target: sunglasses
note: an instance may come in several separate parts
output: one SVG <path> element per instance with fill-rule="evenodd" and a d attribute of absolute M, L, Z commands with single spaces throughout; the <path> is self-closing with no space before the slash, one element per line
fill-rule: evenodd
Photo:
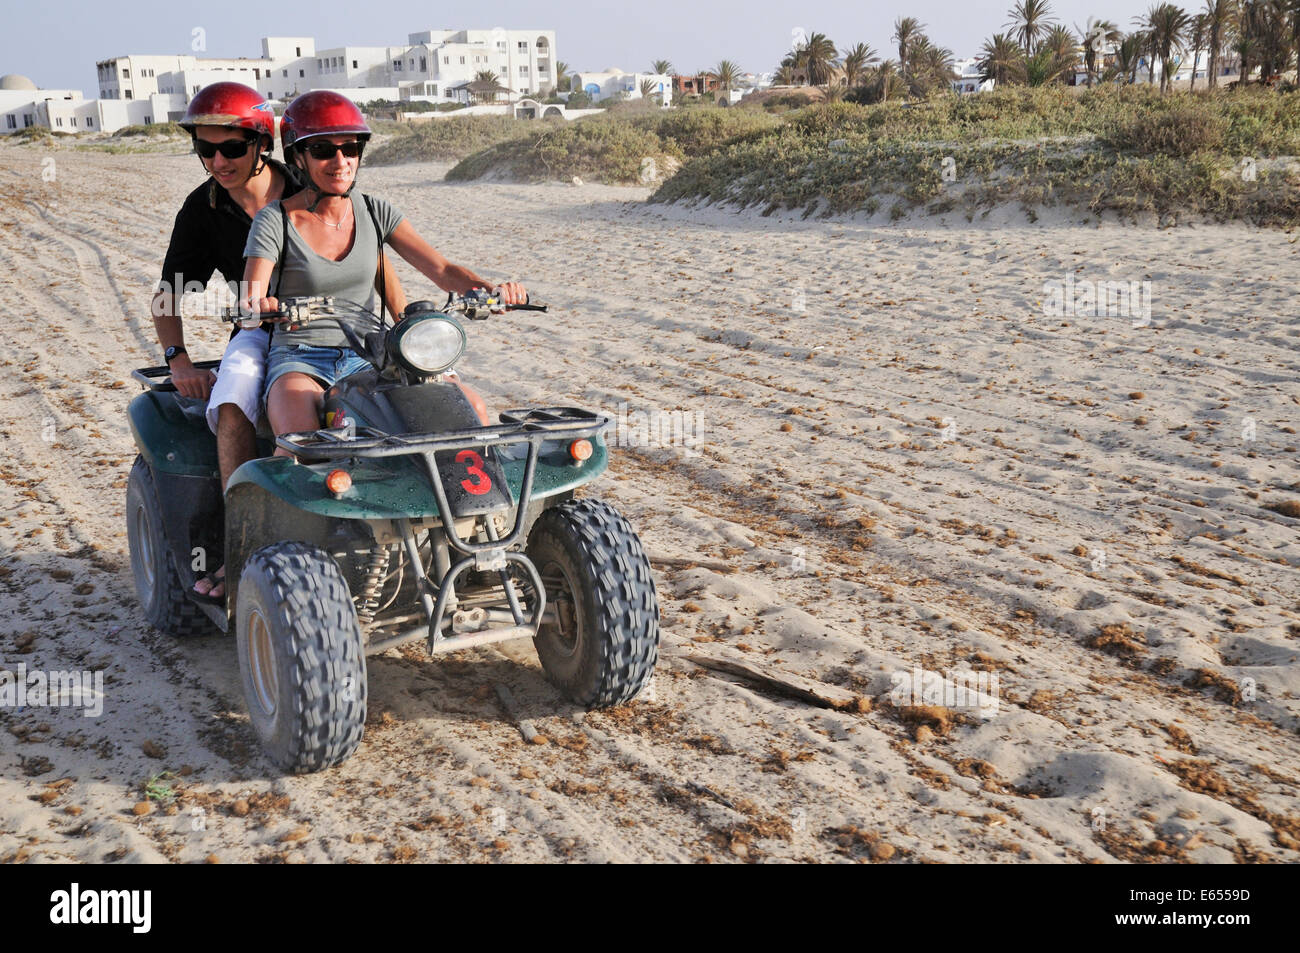
<path fill-rule="evenodd" d="M 324 161 L 332 159 L 337 152 L 341 152 L 345 158 L 358 158 L 362 152 L 363 144 L 359 141 L 354 140 L 341 144 L 337 144 L 326 141 L 315 141 L 303 146 L 304 150 L 315 160 Z"/>
<path fill-rule="evenodd" d="M 202 159 L 213 159 L 219 151 L 223 157 L 231 160 L 240 158 L 246 154 L 250 146 L 255 143 L 256 139 L 235 139 L 218 142 L 211 142 L 195 139 L 194 144 L 195 151 Z"/>

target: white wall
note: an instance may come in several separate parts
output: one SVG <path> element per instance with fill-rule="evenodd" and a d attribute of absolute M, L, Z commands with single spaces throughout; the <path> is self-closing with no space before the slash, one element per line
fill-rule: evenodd
<path fill-rule="evenodd" d="M 311 37 L 264 37 L 261 42 L 263 59 L 280 61 L 290 61 L 305 58 L 315 57 L 315 40 Z"/>
<path fill-rule="evenodd" d="M 16 132 L 29 126 L 47 126 L 45 103 L 47 99 L 59 104 L 58 109 L 73 109 L 77 105 L 93 101 L 84 100 L 80 90 L 0 90 L 0 135 Z M 65 123 L 67 132 L 74 131 L 70 124 Z M 59 115 L 73 116 L 73 112 L 68 111 Z M 13 117 L 13 127 L 10 126 L 9 117 Z M 76 131 L 82 131 L 80 122 Z"/>
<path fill-rule="evenodd" d="M 643 73 L 612 73 L 608 72 L 592 73 L 572 73 L 573 81 L 572 89 L 580 89 L 586 91 L 588 84 L 599 87 L 599 92 L 593 95 L 593 100 L 600 101 L 613 97 L 621 93 L 626 93 L 628 99 L 641 99 L 640 85 L 643 80 L 649 80 L 656 85 L 656 89 L 652 91 L 652 95 L 659 95 L 661 91 L 657 87 L 662 83 L 665 104 L 672 102 L 672 79 L 670 75 Z M 743 91 L 736 91 L 743 95 Z"/>

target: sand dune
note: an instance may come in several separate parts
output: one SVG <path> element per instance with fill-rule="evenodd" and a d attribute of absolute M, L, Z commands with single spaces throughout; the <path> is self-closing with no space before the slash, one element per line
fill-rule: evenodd
<path fill-rule="evenodd" d="M 1233 225 L 1154 230 L 1113 225 L 811 222 L 644 206 L 645 189 L 441 183 L 442 166 L 363 169 L 361 186 L 393 200 L 440 250 L 488 275 L 524 279 L 553 309 L 474 325 L 463 373 L 495 406 L 567 402 L 624 414 L 630 443 L 651 432 L 685 445 L 625 446 L 595 493 L 620 506 L 658 558 L 664 643 L 652 695 L 613 711 L 585 713 L 558 699 L 526 642 L 429 661 L 414 647 L 370 660 L 371 724 L 355 757 L 314 777 L 281 778 L 260 755 L 244 714 L 233 644 L 224 637 L 176 642 L 147 628 L 134 602 L 123 521 L 124 483 L 134 452 L 124 417 L 131 368 L 159 362 L 147 305 L 176 208 L 201 171 L 194 157 L 58 154 L 56 181 L 42 181 L 40 152 L 0 145 L 0 288 L 6 299 L 0 354 L 0 669 L 100 669 L 107 680 L 101 718 L 62 708 L 0 708 L 0 859 L 315 861 L 365 860 L 1238 862 L 1300 859 L 1299 520 L 1265 506 L 1300 499 L 1300 326 L 1295 321 L 1296 237 Z M 1150 315 L 1045 314 L 1044 298 L 1065 280 L 1150 282 Z M 996 678 L 996 712 L 957 705 L 899 700 L 899 678 L 919 671 Z M 861 703 L 820 708 L 692 662 L 699 655 L 798 677 Z M 494 683 L 505 682 L 550 744 L 528 746 L 495 701 Z M 137 817 L 144 782 L 167 769 L 179 801 Z M 218 357 L 224 334 L 217 325 L 187 330 L 191 351 Z M 403 270 L 414 297 L 430 286 Z"/>

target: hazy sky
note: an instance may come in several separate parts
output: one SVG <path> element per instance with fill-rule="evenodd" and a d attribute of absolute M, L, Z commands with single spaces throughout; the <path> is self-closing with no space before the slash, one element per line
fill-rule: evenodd
<path fill-rule="evenodd" d="M 122 54 L 191 53 L 192 30 L 203 27 L 209 57 L 259 56 L 262 35 L 314 35 L 319 48 L 344 45 L 398 45 L 408 33 L 426 29 L 493 28 L 557 30 L 558 57 L 575 69 L 647 70 L 651 59 L 668 58 L 680 72 L 704 69 L 725 58 L 737 61 L 745 71 L 771 71 L 790 47 L 793 28 L 826 33 L 841 49 L 860 41 L 887 51 L 894 20 L 903 14 L 920 18 L 932 39 L 961 57 L 974 56 L 985 38 L 1002 29 L 1012 0 L 898 0 L 892 3 L 813 0 L 714 0 L 615 0 L 601 4 L 579 0 L 490 0 L 472 5 L 440 5 L 412 0 L 317 0 L 308 4 L 287 0 L 227 0 L 221 3 L 197 3 L 190 0 L 89 0 L 5 3 L 0 39 L 0 73 L 22 73 L 44 88 L 79 88 L 92 97 L 98 94 L 94 62 Z M 1132 18 L 1153 5 L 1147 0 L 1054 0 L 1052 6 L 1061 21 L 1082 26 L 1089 15 L 1109 18 L 1127 30 Z M 1188 9 L 1204 4 L 1185 2 Z"/>

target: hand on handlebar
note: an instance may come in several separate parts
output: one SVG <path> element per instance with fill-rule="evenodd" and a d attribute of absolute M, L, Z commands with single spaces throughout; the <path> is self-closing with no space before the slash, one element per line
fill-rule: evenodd
<path fill-rule="evenodd" d="M 276 312 L 280 310 L 280 305 L 277 297 L 246 298 L 240 301 L 240 307 L 245 311 L 258 314 L 272 312 Z"/>
<path fill-rule="evenodd" d="M 240 310 L 247 314 L 257 315 L 261 314 L 276 315 L 281 313 L 281 302 L 277 297 L 271 296 L 257 298 L 248 298 L 240 301 Z M 285 323 L 282 328 L 287 331 L 294 331 L 299 329 L 301 325 L 294 323 Z"/>
<path fill-rule="evenodd" d="M 187 398 L 207 400 L 217 377 L 212 370 L 195 368 L 183 355 L 175 359 L 170 378 L 178 393 Z"/>
<path fill-rule="evenodd" d="M 528 303 L 528 295 L 523 285 L 517 282 L 506 282 L 494 289 L 493 294 L 500 302 L 507 307 Z"/>

